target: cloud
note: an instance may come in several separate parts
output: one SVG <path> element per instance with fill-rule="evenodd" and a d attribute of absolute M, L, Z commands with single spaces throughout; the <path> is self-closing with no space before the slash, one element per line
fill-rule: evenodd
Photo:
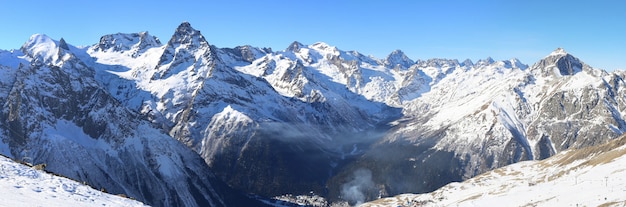
<path fill-rule="evenodd" d="M 353 176 L 349 182 L 345 183 L 341 186 L 341 197 L 348 202 L 357 206 L 365 202 L 366 198 L 366 192 L 367 192 L 374 188 L 374 183 L 372 180 L 372 173 L 370 170 L 361 168 L 353 172 Z"/>

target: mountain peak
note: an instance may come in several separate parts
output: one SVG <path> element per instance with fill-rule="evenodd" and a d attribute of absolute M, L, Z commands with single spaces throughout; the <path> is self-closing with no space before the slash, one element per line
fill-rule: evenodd
<path fill-rule="evenodd" d="M 197 31 L 193 28 L 192 28 L 190 23 L 186 21 L 184 21 L 177 27 L 176 32 L 177 33 L 181 33 L 185 34 L 195 32 L 193 31 Z"/>
<path fill-rule="evenodd" d="M 388 58 L 393 56 L 402 57 L 402 56 L 406 57 L 405 53 L 401 50 L 399 49 L 397 49 L 393 51 L 386 57 Z"/>
<path fill-rule="evenodd" d="M 463 61 L 462 64 L 464 66 L 472 67 L 474 64 L 471 59 L 467 59 Z"/>
<path fill-rule="evenodd" d="M 552 74 L 558 75 L 562 76 L 573 75 L 579 72 L 583 71 L 583 69 L 589 67 L 577 58 L 568 53 L 562 48 L 558 48 L 543 59 L 533 65 L 532 70 L 538 71 L 545 76 Z"/>
<path fill-rule="evenodd" d="M 122 52 L 131 51 L 131 55 L 135 57 L 149 48 L 162 46 L 160 39 L 151 35 L 147 32 L 140 32 L 138 33 L 120 33 L 105 35 L 101 37 L 99 43 L 93 46 L 91 49 L 97 51 L 107 51 Z"/>
<path fill-rule="evenodd" d="M 206 47 L 210 46 L 203 36 L 200 31 L 193 28 L 190 23 L 185 21 L 180 24 L 177 28 L 173 36 L 168 42 L 168 47 L 177 47 L 180 45 L 185 45 L 186 48 L 190 49 L 195 48 Z"/>
<path fill-rule="evenodd" d="M 337 48 L 333 46 L 331 46 L 328 44 L 324 42 L 317 42 L 312 45 L 310 45 L 314 48 L 321 50 L 326 50 L 331 49 L 329 50 L 334 50 Z"/>
<path fill-rule="evenodd" d="M 69 48 L 67 44 L 63 38 L 62 37 L 59 41 L 59 47 L 66 50 L 69 50 Z"/>
<path fill-rule="evenodd" d="M 22 52 L 33 58 L 38 59 L 43 62 L 50 61 L 56 58 L 59 47 L 61 46 L 59 42 L 56 41 L 44 34 L 33 34 L 29 39 L 21 48 Z M 66 48 L 68 44 L 64 44 Z"/>
<path fill-rule="evenodd" d="M 286 51 L 297 52 L 301 49 L 300 48 L 304 47 L 305 46 L 301 43 L 297 41 L 295 41 L 291 43 L 286 49 Z"/>
<path fill-rule="evenodd" d="M 493 58 L 489 57 L 485 58 L 487 59 L 481 59 L 477 61 L 475 65 L 489 65 L 494 63 L 496 61 Z"/>
<path fill-rule="evenodd" d="M 564 49 L 559 47 L 549 54 L 549 56 L 555 56 L 566 55 L 568 54 Z"/>
<path fill-rule="evenodd" d="M 23 48 L 27 47 L 25 48 L 31 47 L 37 45 L 46 45 L 55 44 L 53 40 L 51 38 L 44 34 L 33 34 L 29 39 L 22 47 Z"/>
<path fill-rule="evenodd" d="M 399 65 L 400 66 L 406 68 L 408 68 L 415 63 L 415 62 L 408 57 L 406 55 L 402 50 L 396 49 L 389 54 L 384 61 L 384 64 L 389 67 L 395 67 Z"/>

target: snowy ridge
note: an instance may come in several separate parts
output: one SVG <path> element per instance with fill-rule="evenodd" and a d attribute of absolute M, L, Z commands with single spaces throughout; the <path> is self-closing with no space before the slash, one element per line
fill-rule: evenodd
<path fill-rule="evenodd" d="M 32 64 L 22 64 L 17 68 L 7 68 L 6 76 L 0 82 L 4 93 L 0 97 L 5 106 L 0 115 L 3 119 L 0 124 L 2 139 L 0 143 L 2 152 L 17 159 L 28 157 L 36 164 L 45 163 L 50 171 L 81 181 L 98 188 L 104 188 L 113 193 L 122 193 L 154 206 L 184 205 L 189 206 L 224 206 L 255 202 L 229 188 L 215 177 L 197 154 L 150 124 L 135 112 L 122 105 L 106 89 L 109 85 L 102 84 L 94 77 L 103 71 L 124 74 L 119 65 L 109 67 L 93 61 L 85 48 L 81 49 L 69 45 L 62 39 L 57 42 L 43 35 L 34 35 L 21 49 L 26 55 L 17 57 Z M 121 56 L 133 57 L 116 51 L 111 51 Z M 107 60 L 122 61 L 126 58 L 113 58 Z M 118 78 L 112 84 L 124 82 Z M 110 76 L 100 78 L 109 80 L 114 79 Z"/>
<path fill-rule="evenodd" d="M 626 137 L 622 136 L 605 144 L 581 149 L 565 151 L 545 160 L 521 162 L 491 171 L 460 183 L 451 183 L 431 193 L 419 194 L 405 194 L 373 201 L 360 206 L 499 206 L 504 204 L 508 206 L 527 206 L 531 205 L 546 206 L 623 206 L 626 202 L 623 197 L 626 186 L 625 172 L 626 164 Z"/>
<path fill-rule="evenodd" d="M 15 162 L 3 156 L 0 156 L 0 192 L 4 198 L 0 204 L 0 206 L 118 206 L 122 207 L 133 206 L 146 206 L 137 201 L 126 198 L 105 193 L 75 181 L 43 172 Z"/>
<path fill-rule="evenodd" d="M 183 163 L 190 154 L 165 156 L 163 151 L 180 152 L 185 145 L 203 159 L 199 164 L 212 170 L 217 178 L 240 190 L 269 197 L 289 194 L 298 196 L 312 192 L 333 202 L 342 197 L 343 182 L 361 168 L 371 171 L 372 187 L 358 196 L 366 200 L 399 193 L 431 191 L 450 182 L 468 179 L 487 171 L 521 161 L 547 158 L 565 150 L 597 145 L 626 133 L 626 104 L 624 73 L 618 71 L 610 73 L 590 67 L 561 48 L 529 67 L 516 59 L 498 60 L 487 58 L 473 62 L 447 59 L 412 60 L 398 49 L 383 59 L 364 55 L 356 51 L 346 51 L 322 42 L 309 45 L 295 42 L 282 51 L 247 46 L 220 48 L 210 44 L 200 31 L 183 21 L 165 45 L 146 33 L 104 35 L 99 43 L 87 48 L 76 48 L 62 40 L 52 40 L 44 35 L 34 35 L 20 51 L 0 51 L 0 74 L 5 75 L 0 83 L 0 97 L 4 103 L 2 133 L 8 137 L 0 149 L 21 157 L 25 148 L 41 144 L 76 146 L 88 153 L 87 146 L 96 146 L 98 156 L 112 156 L 108 162 L 92 164 L 94 169 L 108 169 L 102 166 L 123 165 L 115 158 L 121 149 L 142 152 L 144 156 L 133 157 L 137 163 L 148 162 L 145 173 L 166 177 L 189 176 Z M 168 145 L 167 138 L 173 138 L 184 145 Z M 136 129 L 143 126 L 157 141 Z M 184 196 L 167 201 L 190 201 Z M 415 185 L 403 185 L 396 180 L 410 181 Z M 194 175 L 209 172 L 197 168 Z M 44 152 L 63 157 L 63 152 Z M 219 195 L 206 200 L 219 202 Z M 65 134 L 58 129 L 73 129 Z M 98 180 L 101 185 L 114 183 Z M 76 177 L 89 177 L 77 172 Z M 123 187 L 118 187 L 118 191 L 129 191 Z M 120 124 L 109 120 L 124 120 Z M 169 148 L 153 143 L 165 143 Z"/>
<path fill-rule="evenodd" d="M 120 33 L 108 35 L 101 37 L 100 42 L 96 45 L 90 48 L 90 50 L 104 52 L 117 52 L 126 54 L 132 57 L 136 57 L 140 55 L 148 49 L 154 47 L 158 47 L 162 45 L 159 39 L 151 35 L 147 32 L 141 32 L 139 33 L 134 33 L 130 34 Z"/>

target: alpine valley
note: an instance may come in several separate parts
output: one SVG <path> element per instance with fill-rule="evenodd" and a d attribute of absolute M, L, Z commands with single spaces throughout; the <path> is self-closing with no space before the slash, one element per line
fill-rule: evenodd
<path fill-rule="evenodd" d="M 564 151 L 602 145 L 626 132 L 625 71 L 607 72 L 587 65 L 560 47 L 530 67 L 515 59 L 498 61 L 488 58 L 474 62 L 446 59 L 412 60 L 398 49 L 382 60 L 353 51 L 345 51 L 321 42 L 307 45 L 296 42 L 279 51 L 245 45 L 233 48 L 217 48 L 187 22 L 182 22 L 166 43 L 146 32 L 104 35 L 95 45 L 79 47 L 67 43 L 64 39 L 54 40 L 42 34 L 35 34 L 18 50 L 0 51 L 0 153 L 13 159 L 38 164 L 45 163 L 48 171 L 68 177 L 113 194 L 124 194 L 152 206 L 172 206 L 353 205 L 397 194 L 431 192 L 449 183 L 466 180 L 491 170 L 526 160 L 543 160 Z M 551 166 L 554 162 L 544 162 L 542 166 Z"/>

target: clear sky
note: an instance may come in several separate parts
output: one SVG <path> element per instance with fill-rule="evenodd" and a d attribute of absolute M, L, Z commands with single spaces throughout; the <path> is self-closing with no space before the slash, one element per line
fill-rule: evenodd
<path fill-rule="evenodd" d="M 561 47 L 591 66 L 608 70 L 626 69 L 626 0 L 573 1 L 569 0 L 431 0 L 381 1 L 353 0 L 293 0 L 289 1 L 269 0 L 248 1 L 234 0 L 210 0 L 200 1 L 182 0 L 170 1 L 118 0 L 92 1 L 88 0 L 48 1 L 33 0 L 29 1 L 0 0 L 0 49 L 18 49 L 32 34 L 43 33 L 55 39 L 63 38 L 69 43 L 78 46 L 96 44 L 102 35 L 120 32 L 126 33 L 147 31 L 167 42 L 180 22 L 187 21 L 196 29 L 200 30 L 210 43 L 219 47 L 232 47 L 245 44 L 261 47 L 270 47 L 274 50 L 282 50 L 295 40 L 307 45 L 321 41 L 345 50 L 356 50 L 364 54 L 383 58 L 395 49 L 400 49 L 413 59 L 446 58 L 479 60 L 490 56 L 497 60 L 516 58 L 530 65 L 547 55 L 556 48 Z"/>

